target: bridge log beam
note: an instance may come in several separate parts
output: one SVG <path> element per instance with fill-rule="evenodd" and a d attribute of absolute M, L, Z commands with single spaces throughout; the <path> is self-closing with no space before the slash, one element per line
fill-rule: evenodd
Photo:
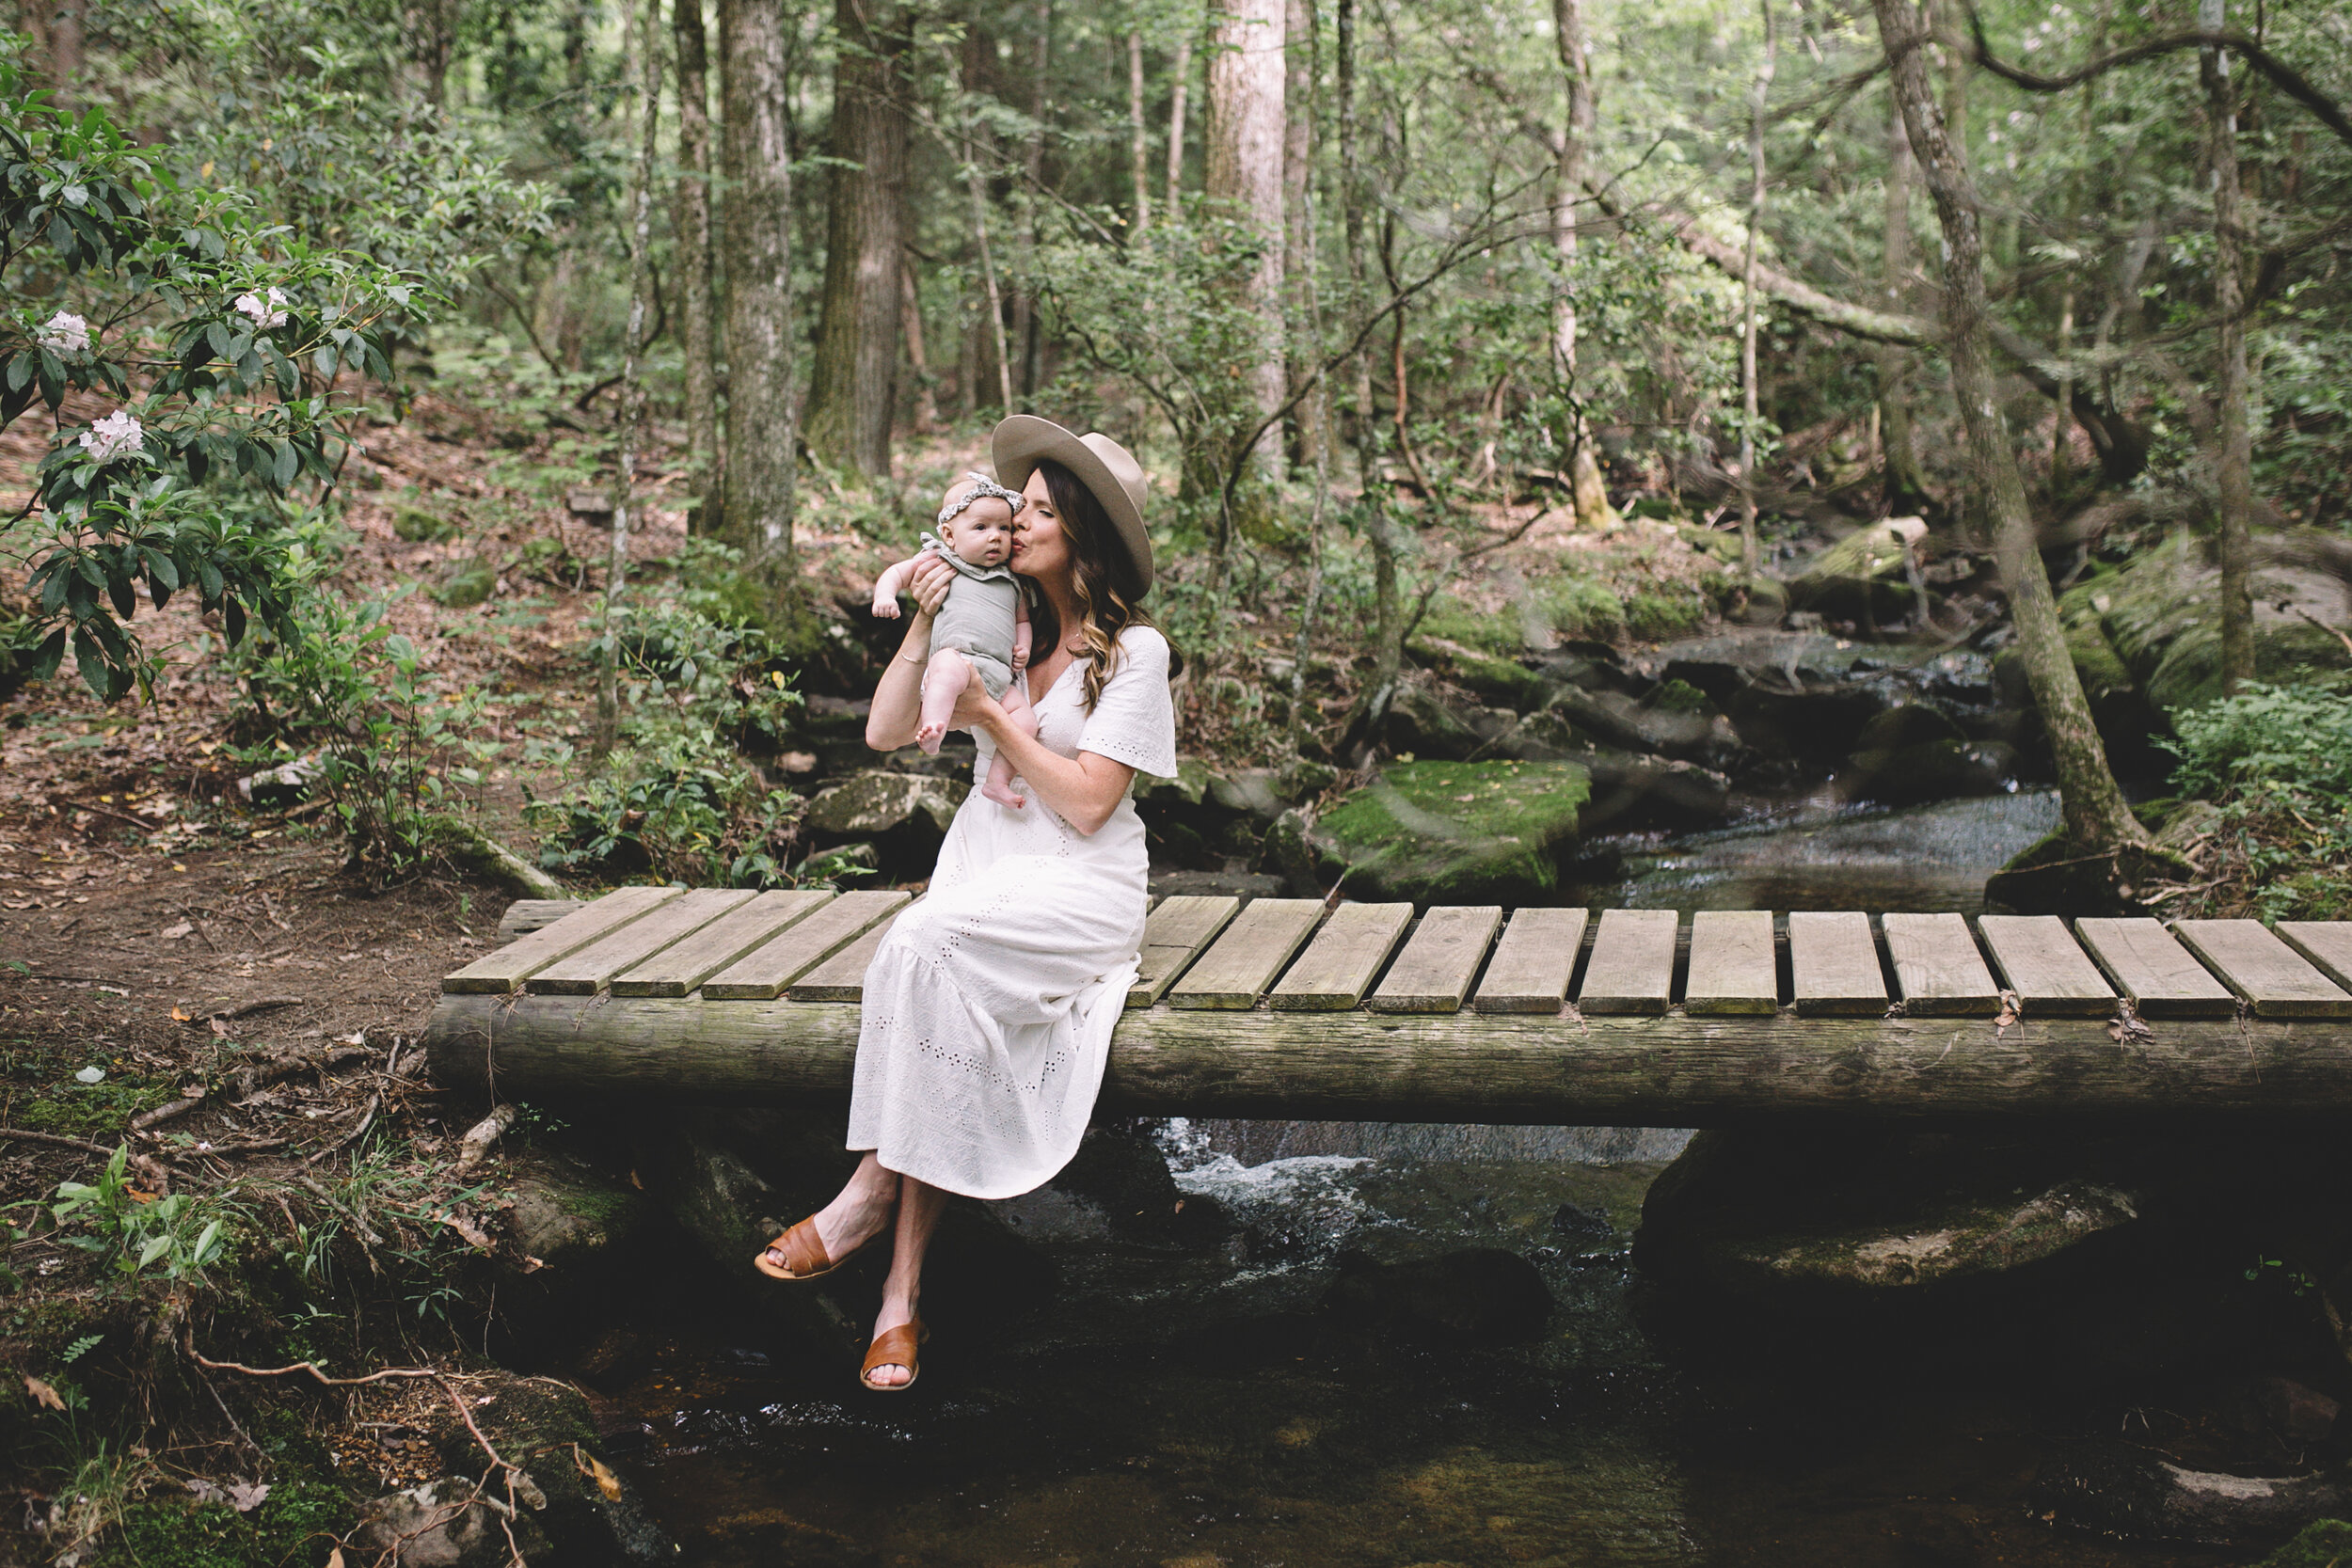
<path fill-rule="evenodd" d="M 1754 1017 L 1612 1017 L 1228 1012 L 1153 1007 L 1127 1012 L 1114 1038 L 1101 1105 L 1112 1114 L 1554 1125 L 1711 1126 L 1806 1119 L 1939 1121 L 2151 1120 L 2185 1117 L 2344 1117 L 2352 1115 L 2352 1022 L 2162 1021 L 2147 1039 L 2117 1041 L 2099 1020 L 2030 1019 L 1998 1033 L 1990 1020 Z M 446 994 L 432 1018 L 427 1042 L 437 1079 L 524 1098 L 628 1096 L 721 1103 L 846 1101 L 860 1019 L 854 1004 Z"/>

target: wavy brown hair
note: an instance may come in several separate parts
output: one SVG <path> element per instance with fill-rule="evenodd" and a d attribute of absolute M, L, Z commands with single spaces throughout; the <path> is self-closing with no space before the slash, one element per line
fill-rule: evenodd
<path fill-rule="evenodd" d="M 1082 681 L 1087 707 L 1094 707 L 1115 664 L 1117 637 L 1130 626 L 1155 626 L 1151 615 L 1130 597 L 1136 574 L 1125 557 L 1114 524 L 1096 497 L 1067 467 L 1049 459 L 1039 462 L 1035 471 L 1042 475 L 1071 552 L 1074 588 L 1083 624 L 1087 666 Z M 1032 610 L 1033 643 L 1040 647 L 1058 644 L 1063 637 L 1053 607 L 1041 596 Z M 1183 657 L 1170 642 L 1170 677 L 1182 672 Z"/>

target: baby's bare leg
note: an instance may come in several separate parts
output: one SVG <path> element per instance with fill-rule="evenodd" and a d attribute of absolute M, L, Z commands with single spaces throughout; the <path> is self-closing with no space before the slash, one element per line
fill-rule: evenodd
<path fill-rule="evenodd" d="M 994 755 L 981 792 L 985 797 L 1008 807 L 1025 808 L 1025 798 L 1010 788 L 1015 769 L 1000 749 Z M 1009 687 L 1000 702 L 1009 721 L 1024 734 L 1034 736 L 1038 723 L 1035 712 L 1017 681 Z"/>
<path fill-rule="evenodd" d="M 929 661 L 921 693 L 921 721 L 915 733 L 916 743 L 929 754 L 937 754 L 949 726 L 956 702 L 969 685 L 978 678 L 976 673 L 957 649 L 947 648 L 935 651 Z"/>

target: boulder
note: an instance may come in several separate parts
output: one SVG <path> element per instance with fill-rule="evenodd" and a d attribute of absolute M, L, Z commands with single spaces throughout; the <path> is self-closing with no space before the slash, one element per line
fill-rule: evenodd
<path fill-rule="evenodd" d="M 505 1215 L 516 1244 L 525 1254 L 550 1267 L 582 1275 L 624 1265 L 658 1221 L 654 1205 L 639 1191 L 606 1179 L 573 1158 L 538 1148 L 508 1156 L 500 1174 L 500 1184 L 512 1199 Z"/>
<path fill-rule="evenodd" d="M 2218 568 L 2207 561 L 2201 542 L 2176 537 L 2106 574 L 2081 582 L 2061 599 L 2079 669 L 2113 694 L 2117 672 L 2076 626 L 2093 624 L 2151 712 L 2160 715 L 2206 703 L 2219 695 Z M 2289 682 L 2352 666 L 2352 654 L 2332 627 L 2352 630 L 2352 607 L 2344 582 L 2330 575 L 2303 567 L 2273 565 L 2256 571 L 2252 580 L 2257 678 Z"/>
<path fill-rule="evenodd" d="M 874 841 L 886 866 L 915 876 L 929 872 L 948 827 L 971 787 L 969 781 L 900 772 L 871 771 L 857 774 L 812 798 L 803 823 L 822 842 Z"/>
<path fill-rule="evenodd" d="M 1317 817 L 1301 811 L 1284 815 L 1269 833 L 1270 847 L 1295 884 L 1319 891 L 1342 881 L 1347 897 L 1454 904 L 1500 903 L 1508 906 L 1546 902 L 1559 885 L 1561 860 L 1579 832 L 1579 811 L 1590 794 L 1589 774 L 1574 764 L 1510 761 L 1469 763 L 1417 761 L 1392 767 Z"/>
<path fill-rule="evenodd" d="M 1393 695 L 1382 728 L 1383 742 L 1391 752 L 1420 759 L 1464 761 L 1480 749 L 1486 738 L 1434 693 L 1412 686 L 1403 686 Z"/>
<path fill-rule="evenodd" d="M 364 1507 L 351 1540 L 370 1560 L 399 1564 L 403 1568 L 506 1568 L 513 1560 L 506 1530 L 501 1526 L 506 1508 L 502 1485 L 478 1491 L 475 1481 L 460 1477 L 445 1477 L 378 1497 Z M 528 1506 L 513 1523 L 515 1545 L 528 1559 L 542 1555 L 548 1547 Z"/>
<path fill-rule="evenodd" d="M 1720 770 L 1737 762 L 1742 750 L 1740 735 L 1704 690 L 1683 680 L 1668 679 L 1639 701 L 1615 691 L 1567 689 L 1555 698 L 1552 706 L 1579 729 L 1605 742 L 1632 751 L 1692 761 Z"/>
<path fill-rule="evenodd" d="M 1789 603 L 1795 610 L 1815 612 L 1833 620 L 1874 623 L 1897 621 L 1916 612 L 1918 597 L 1910 580 L 1921 564 L 1919 550 L 1929 530 L 1919 517 L 1888 518 L 1862 528 L 1807 559 L 1788 583 Z"/>
<path fill-rule="evenodd" d="M 2017 766 L 2015 748 L 1998 741 L 1972 742 L 1958 724 L 1937 708 L 1923 703 L 1903 703 L 1881 711 L 1867 721 L 1837 784 L 1847 799 L 1875 800 L 1894 806 L 1997 792 L 2006 787 Z"/>
<path fill-rule="evenodd" d="M 1350 1249 L 1338 1259 L 1339 1276 L 1323 1299 L 1325 1307 L 1343 1320 L 1456 1346 L 1520 1342 L 1541 1333 L 1554 1302 L 1536 1267 L 1520 1256 L 1499 1248 L 1482 1247 L 1383 1263 Z"/>
<path fill-rule="evenodd" d="M 1450 682 L 1492 704 L 1523 713 L 1542 705 L 1549 696 L 1553 683 L 1544 674 L 1516 660 L 1501 658 L 1441 637 L 1417 637 L 1407 644 L 1407 651 Z"/>

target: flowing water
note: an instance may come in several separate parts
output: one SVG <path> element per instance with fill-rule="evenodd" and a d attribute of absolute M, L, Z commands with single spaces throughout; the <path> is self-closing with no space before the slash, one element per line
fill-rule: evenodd
<path fill-rule="evenodd" d="M 2248 1555 L 2142 1546 L 2057 1534 L 2031 1513 L 2030 1476 L 2057 1447 L 2112 1422 L 2112 1410 L 1994 1376 L 1952 1384 L 1915 1374 L 1898 1357 L 1784 1358 L 1768 1339 L 1716 1343 L 1677 1322 L 1631 1267 L 1630 1241 L 1645 1188 L 1688 1135 L 1669 1131 L 1172 1121 L 1153 1134 L 1184 1205 L 1223 1216 L 1213 1228 L 1172 1241 L 1158 1219 L 1050 1190 L 1004 1207 L 1007 1218 L 1058 1271 L 1050 1294 L 997 1315 L 940 1322 L 916 1389 L 887 1398 L 859 1391 L 842 1362 L 787 1354 L 758 1319 L 691 1309 L 675 1318 L 657 1364 L 608 1404 L 654 1507 L 697 1563 L 1182 1568 L 1501 1568 L 1513 1564 L 2018 1565 L 2179 1568 L 2248 1560 Z M 1708 907 L 1968 908 L 1985 875 L 2055 819 L 2054 801 L 2037 793 L 1889 815 L 1820 812 L 1642 850 L 1613 902 Z M 1552 1305 L 1531 1330 L 1484 1336 L 1438 1328 L 1409 1310 L 1444 1253 L 1496 1248 L 1530 1261 Z M 1334 1287 L 1370 1268 L 1375 1287 L 1348 1295 Z"/>

